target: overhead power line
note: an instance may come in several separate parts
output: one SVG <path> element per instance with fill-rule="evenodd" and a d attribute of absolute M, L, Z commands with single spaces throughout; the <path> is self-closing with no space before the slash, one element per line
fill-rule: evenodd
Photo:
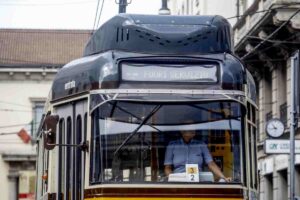
<path fill-rule="evenodd" d="M 19 106 L 23 107 L 32 108 L 32 106 L 21 104 L 9 102 L 4 101 L 0 101 L 0 103 L 5 104 Z"/>
<path fill-rule="evenodd" d="M 238 15 L 226 18 L 227 19 L 233 19 L 241 17 L 246 16 L 252 15 L 260 13 L 272 11 L 277 9 L 286 8 L 287 8 L 293 5 L 299 5 L 300 3 L 298 3 L 294 2 L 296 3 L 291 3 L 287 5 L 282 6 L 268 9 L 258 11 L 247 14 Z"/>
<path fill-rule="evenodd" d="M 84 1 L 69 1 L 53 3 L 43 3 L 39 2 L 27 3 L 15 3 L 7 2 L 9 3 L 2 2 L 1 1 L 0 6 L 54 6 L 69 5 L 82 4 L 93 3 L 96 1 L 91 0 L 88 0 Z"/>
<path fill-rule="evenodd" d="M 280 44 L 278 43 L 289 44 L 300 44 L 300 42 L 296 42 L 285 40 L 266 40 L 266 42 L 275 43 Z M 265 39 L 257 36 L 253 36 L 245 35 L 247 36 L 243 36 L 251 39 L 263 40 Z M 237 39 L 241 39 L 243 38 L 239 38 Z"/>
<path fill-rule="evenodd" d="M 97 23 L 96 30 L 99 26 L 100 20 L 102 15 L 103 5 L 104 7 L 104 2 L 105 0 L 102 1 L 102 2 L 100 11 Z"/>
<path fill-rule="evenodd" d="M 255 55 L 259 53 L 262 53 L 275 46 L 279 44 L 280 43 L 273 43 L 272 45 L 268 46 L 265 48 L 264 48 L 252 53 L 251 56 Z M 298 33 L 296 34 L 291 36 L 287 38 L 286 39 L 285 41 L 291 42 L 290 41 L 293 37 L 297 37 L 300 36 L 300 33 Z M 247 37 L 249 36 L 244 36 Z M 248 59 L 247 62 L 249 61 Z M 259 60 L 254 60 L 257 61 Z M 270 61 L 272 61 L 271 59 Z"/>
<path fill-rule="evenodd" d="M 41 123 L 39 122 L 34 122 L 36 123 L 31 123 L 21 124 L 17 124 L 2 126 L 0 126 L 0 128 L 8 128 L 19 127 L 33 124 L 33 125 Z"/>
<path fill-rule="evenodd" d="M 19 133 L 17 132 L 10 132 L 8 133 L 0 133 L 0 136 L 9 135 L 15 135 Z"/>
<path fill-rule="evenodd" d="M 100 1 L 101 0 L 98 0 L 97 3 L 95 17 L 94 22 L 92 30 L 95 30 L 96 21 L 97 21 L 98 12 Z"/>
<path fill-rule="evenodd" d="M 263 44 L 268 40 L 269 40 L 284 26 L 288 23 L 289 23 L 290 20 L 300 12 L 300 8 L 298 9 L 296 10 L 298 11 L 296 11 L 283 23 L 274 31 L 267 37 L 257 45 L 254 48 L 241 58 L 243 60 L 248 57 L 248 56 L 254 52 Z"/>
<path fill-rule="evenodd" d="M 0 113 L 1 111 L 4 112 L 34 112 L 31 110 L 23 110 L 9 109 L 4 109 L 0 108 Z"/>
<path fill-rule="evenodd" d="M 100 20 L 101 17 L 104 4 L 104 0 L 102 0 L 102 2 L 101 6 L 100 11 L 99 10 L 100 1 L 101 0 L 98 0 L 96 8 L 96 11 L 94 20 L 93 29 L 94 31 L 98 28 Z M 98 10 L 99 11 L 99 15 L 98 12 Z"/>

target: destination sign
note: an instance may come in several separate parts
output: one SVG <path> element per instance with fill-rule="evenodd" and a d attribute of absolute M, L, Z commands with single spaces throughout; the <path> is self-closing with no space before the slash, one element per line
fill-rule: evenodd
<path fill-rule="evenodd" d="M 272 139 L 269 139 L 265 140 L 265 153 L 270 154 L 280 154 L 278 153 L 289 154 L 290 152 L 290 141 L 286 139 L 287 140 Z M 295 153 L 300 153 L 300 140 L 295 140 Z"/>
<path fill-rule="evenodd" d="M 183 82 L 206 83 L 215 83 L 218 81 L 217 70 L 217 66 L 209 64 L 205 65 L 163 65 L 135 64 L 124 63 L 122 66 L 122 81 L 137 81 L 160 82 Z"/>

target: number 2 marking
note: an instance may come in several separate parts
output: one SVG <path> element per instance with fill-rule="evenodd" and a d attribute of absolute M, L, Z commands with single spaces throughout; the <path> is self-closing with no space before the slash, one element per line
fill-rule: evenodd
<path fill-rule="evenodd" d="M 192 174 L 191 177 L 191 181 L 194 181 L 194 174 Z"/>

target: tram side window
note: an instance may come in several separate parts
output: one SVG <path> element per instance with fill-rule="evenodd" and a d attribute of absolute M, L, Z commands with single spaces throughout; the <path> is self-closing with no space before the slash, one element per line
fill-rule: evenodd
<path fill-rule="evenodd" d="M 94 113 L 92 123 L 92 150 L 91 154 L 92 156 L 90 165 L 91 167 L 90 179 L 92 183 L 96 183 L 101 182 L 100 175 L 101 170 L 100 167 L 100 157 L 101 153 L 100 146 L 100 127 L 99 127 L 96 119 L 98 119 L 98 112 Z"/>
<path fill-rule="evenodd" d="M 74 186 L 75 195 L 76 199 L 81 199 L 82 176 L 82 153 L 80 149 L 78 148 L 76 149 L 75 150 L 74 158 L 75 164 L 75 182 L 74 180 L 75 188 Z M 75 144 L 80 144 L 82 141 L 82 120 L 80 115 L 78 115 L 76 121 L 76 133 Z"/>
<path fill-rule="evenodd" d="M 43 143 L 41 138 L 40 141 L 39 139 L 37 144 L 38 152 L 38 161 L 39 165 L 37 165 L 37 181 L 36 194 L 38 198 L 42 196 L 43 192 L 42 191 L 43 187 L 42 189 L 42 181 L 43 181 L 40 177 L 44 176 L 43 175 L 43 165 L 40 163 L 43 163 Z"/>
<path fill-rule="evenodd" d="M 250 186 L 254 188 L 257 188 L 257 178 L 258 174 L 257 169 L 257 155 L 256 136 L 256 118 L 255 113 L 256 115 L 255 109 L 256 108 L 249 103 L 247 104 L 248 116 L 247 114 L 248 131 L 248 138 L 250 146 L 249 146 L 250 166 L 251 171 L 250 178 Z"/>
<path fill-rule="evenodd" d="M 95 111 L 92 115 L 93 128 L 92 133 L 92 145 L 91 170 L 90 179 L 92 183 L 107 182 L 121 182 L 126 183 L 149 182 L 217 182 L 222 181 L 221 178 L 228 178 L 231 182 L 241 183 L 242 177 L 241 176 L 242 163 L 240 159 L 242 150 L 241 139 L 241 107 L 238 103 L 226 102 L 171 104 L 118 102 L 106 104 Z M 188 166 L 195 167 L 197 179 L 193 180 L 188 179 L 188 171 L 186 170 Z M 211 168 L 211 163 L 215 163 L 219 172 Z M 185 134 L 192 135 L 189 140 L 185 141 Z M 170 165 L 170 173 L 166 172 L 166 165 Z"/>
<path fill-rule="evenodd" d="M 65 169 L 65 148 L 60 146 L 59 149 L 59 161 L 58 180 L 58 184 L 60 185 L 58 193 L 59 195 L 59 199 L 63 198 L 61 194 L 64 193 L 65 184 L 65 180 L 64 180 L 63 176 Z M 59 144 L 65 144 L 65 123 L 64 119 L 60 119 L 59 124 L 59 135 L 58 133 Z"/>

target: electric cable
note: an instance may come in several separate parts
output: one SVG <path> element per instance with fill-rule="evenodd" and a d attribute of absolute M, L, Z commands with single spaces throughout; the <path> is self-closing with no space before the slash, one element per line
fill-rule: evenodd
<path fill-rule="evenodd" d="M 4 112 L 34 112 L 32 111 L 27 110 L 23 110 L 9 109 L 4 109 L 0 108 L 0 113 L 1 111 Z"/>
<path fill-rule="evenodd" d="M 18 106 L 30 108 L 32 108 L 32 106 L 21 104 L 15 103 L 4 101 L 0 101 L 0 105 L 2 102 L 2 104 L 6 104 Z"/>
<path fill-rule="evenodd" d="M 39 122 L 35 122 L 33 123 L 19 124 L 8 125 L 4 126 L 0 126 L 0 128 L 10 128 L 24 126 L 29 125 L 33 125 L 41 123 Z"/>
<path fill-rule="evenodd" d="M 277 45 L 277 43 L 273 44 L 272 45 L 265 48 L 259 50 L 255 52 L 253 52 L 251 56 L 255 55 L 259 53 L 262 53 L 273 47 Z M 296 37 L 300 36 L 300 33 L 296 33 L 298 34 L 293 35 L 285 40 L 286 41 L 288 41 L 294 37 Z M 269 60 L 272 61 L 272 60 L 273 59 Z M 256 61 L 258 61 L 257 59 Z M 265 61 L 267 61 L 266 59 Z M 248 60 L 247 61 L 248 63 Z"/>
<path fill-rule="evenodd" d="M 10 132 L 8 133 L 0 133 L 0 136 L 9 135 L 15 135 L 19 133 L 17 132 Z"/>
<path fill-rule="evenodd" d="M 266 40 L 266 42 L 274 43 L 278 43 L 293 44 L 300 44 L 300 42 L 295 42 L 283 40 Z M 262 38 L 255 36 L 245 36 L 248 38 L 253 39 L 264 40 L 264 38 Z"/>
<path fill-rule="evenodd" d="M 102 14 L 104 3 L 105 0 L 103 0 L 102 3 L 99 15 L 97 23 L 96 30 L 99 26 L 100 20 Z"/>
<path fill-rule="evenodd" d="M 72 1 L 66 2 L 50 3 L 36 3 L 38 2 L 34 3 L 10 3 L 12 2 L 8 3 L 0 3 L 0 6 L 53 6 L 70 5 L 81 4 L 94 3 L 94 1 L 90 0 L 91 1 L 85 0 L 87 1 Z"/>
<path fill-rule="evenodd" d="M 95 19 L 94 17 L 94 22 L 92 30 L 95 30 L 96 21 L 97 21 L 98 12 L 100 1 L 101 0 L 98 0 L 96 8 Z"/>
<path fill-rule="evenodd" d="M 283 23 L 274 31 L 267 37 L 257 45 L 250 51 L 241 58 L 243 61 L 246 58 L 255 51 L 263 44 L 268 40 L 274 36 L 280 29 L 288 23 L 289 23 L 290 20 L 300 12 L 300 8 L 298 9 L 296 10 L 298 11 L 296 11 Z"/>
<path fill-rule="evenodd" d="M 254 14 L 266 12 L 275 10 L 277 9 L 286 8 L 293 5 L 299 5 L 300 3 L 298 3 L 294 2 L 296 3 L 291 3 L 287 5 L 282 6 L 274 8 L 267 9 L 258 11 L 252 13 L 239 15 L 226 18 L 227 19 L 232 19 L 241 17 L 245 16 L 254 15 Z"/>

